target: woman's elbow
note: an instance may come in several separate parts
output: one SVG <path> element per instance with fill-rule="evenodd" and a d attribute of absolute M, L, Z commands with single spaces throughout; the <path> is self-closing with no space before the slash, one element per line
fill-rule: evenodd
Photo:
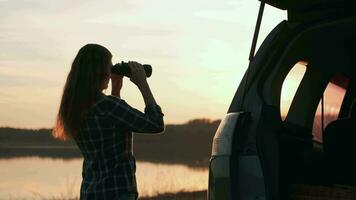
<path fill-rule="evenodd" d="M 159 133 L 163 134 L 165 130 L 165 127 L 164 122 L 160 122 L 162 123 L 158 123 L 155 127 L 153 131 L 153 133 Z"/>
<path fill-rule="evenodd" d="M 163 124 L 158 127 L 158 132 L 156 133 L 162 133 L 163 134 L 165 130 L 165 125 Z"/>
<path fill-rule="evenodd" d="M 165 125 L 163 119 L 159 119 L 161 120 L 156 120 L 151 122 L 149 127 L 146 127 L 146 131 L 148 131 L 145 133 L 158 134 L 163 133 L 165 130 Z"/>

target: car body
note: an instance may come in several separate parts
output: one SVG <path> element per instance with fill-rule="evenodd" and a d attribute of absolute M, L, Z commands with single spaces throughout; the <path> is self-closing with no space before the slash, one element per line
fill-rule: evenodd
<path fill-rule="evenodd" d="M 296 185 L 306 185 L 321 186 L 338 184 L 328 180 L 328 174 L 333 173 L 327 166 L 323 154 L 322 131 L 319 136 L 321 140 L 317 140 L 313 127 L 321 100 L 325 100 L 323 95 L 330 84 L 344 91 L 340 98 L 340 104 L 334 115 L 338 118 L 347 117 L 351 104 L 356 95 L 356 5 L 351 1 L 319 0 L 310 1 L 266 0 L 269 4 L 279 8 L 288 10 L 288 19 L 279 23 L 264 40 L 253 59 L 237 90 L 226 115 L 215 134 L 209 169 L 209 177 L 208 200 L 263 200 L 290 199 Z M 283 84 L 290 71 L 297 65 L 305 65 L 305 71 L 294 95 L 288 111 L 284 117 L 281 113 L 281 96 Z M 325 124 L 324 112 L 322 118 Z"/>

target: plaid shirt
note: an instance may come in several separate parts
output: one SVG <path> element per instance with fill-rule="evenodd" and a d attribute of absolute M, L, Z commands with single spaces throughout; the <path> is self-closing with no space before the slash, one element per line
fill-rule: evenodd
<path fill-rule="evenodd" d="M 93 200 L 109 200 L 116 199 L 123 194 L 134 194 L 138 197 L 135 173 L 136 169 L 135 158 L 133 154 L 133 136 L 132 132 L 149 133 L 158 133 L 164 130 L 163 114 L 160 107 L 157 105 L 146 106 L 144 114 L 129 105 L 123 100 L 111 95 L 99 94 L 95 103 L 89 110 L 86 116 L 84 125 L 74 139 L 83 155 L 84 159 L 82 173 L 82 182 L 80 192 L 80 200 Z"/>

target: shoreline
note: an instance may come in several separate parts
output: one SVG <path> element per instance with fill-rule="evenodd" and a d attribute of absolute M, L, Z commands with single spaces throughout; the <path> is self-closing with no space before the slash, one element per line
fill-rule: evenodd
<path fill-rule="evenodd" d="M 183 164 L 192 167 L 208 167 L 211 153 L 213 137 L 220 121 L 213 121 L 205 119 L 197 119 L 189 121 L 185 124 L 177 125 L 167 125 L 164 134 L 151 135 L 143 134 L 135 134 L 133 143 L 134 154 L 137 160 L 157 163 L 176 164 Z M 18 157 L 37 156 L 47 158 L 60 158 L 65 159 L 82 158 L 82 154 L 74 140 L 70 139 L 67 141 L 60 141 L 53 138 L 50 129 L 31 130 L 31 129 L 0 128 L 0 158 L 9 158 Z"/>
<path fill-rule="evenodd" d="M 81 153 L 76 146 L 47 146 L 49 147 L 44 146 L 36 145 L 38 146 L 24 146 L 20 147 L 16 146 L 0 146 L 0 159 L 24 158 L 29 157 L 49 158 L 56 159 L 62 159 L 67 160 L 83 158 Z M 185 165 L 189 167 L 196 168 L 205 168 L 209 166 L 209 159 L 197 159 L 191 158 L 189 159 L 185 157 L 181 156 L 168 157 L 166 158 L 162 156 L 152 156 L 148 155 L 144 156 L 138 153 L 135 153 L 136 160 L 138 161 L 158 163 L 167 164 L 180 164 Z"/>
<path fill-rule="evenodd" d="M 181 191 L 183 192 L 173 193 L 168 193 L 158 194 L 157 196 L 149 197 L 139 197 L 138 200 L 206 200 L 207 198 L 207 190 L 203 190 L 201 191 L 187 192 Z"/>

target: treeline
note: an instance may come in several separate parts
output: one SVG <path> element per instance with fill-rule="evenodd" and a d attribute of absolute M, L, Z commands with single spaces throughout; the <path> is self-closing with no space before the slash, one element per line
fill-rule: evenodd
<path fill-rule="evenodd" d="M 134 150 L 137 160 L 154 162 L 169 163 L 177 163 L 186 164 L 191 166 L 204 167 L 208 166 L 211 150 L 212 140 L 219 124 L 220 120 L 213 121 L 208 119 L 196 119 L 191 120 L 184 124 L 174 125 L 167 125 L 164 134 L 155 135 L 135 134 L 134 139 Z M 54 139 L 51 134 L 51 129 L 19 129 L 7 127 L 2 127 L 0 130 L 0 158 L 4 158 L 26 156 L 34 156 L 58 158 L 63 158 L 68 159 L 81 157 L 82 155 L 73 140 L 63 141 Z"/>

